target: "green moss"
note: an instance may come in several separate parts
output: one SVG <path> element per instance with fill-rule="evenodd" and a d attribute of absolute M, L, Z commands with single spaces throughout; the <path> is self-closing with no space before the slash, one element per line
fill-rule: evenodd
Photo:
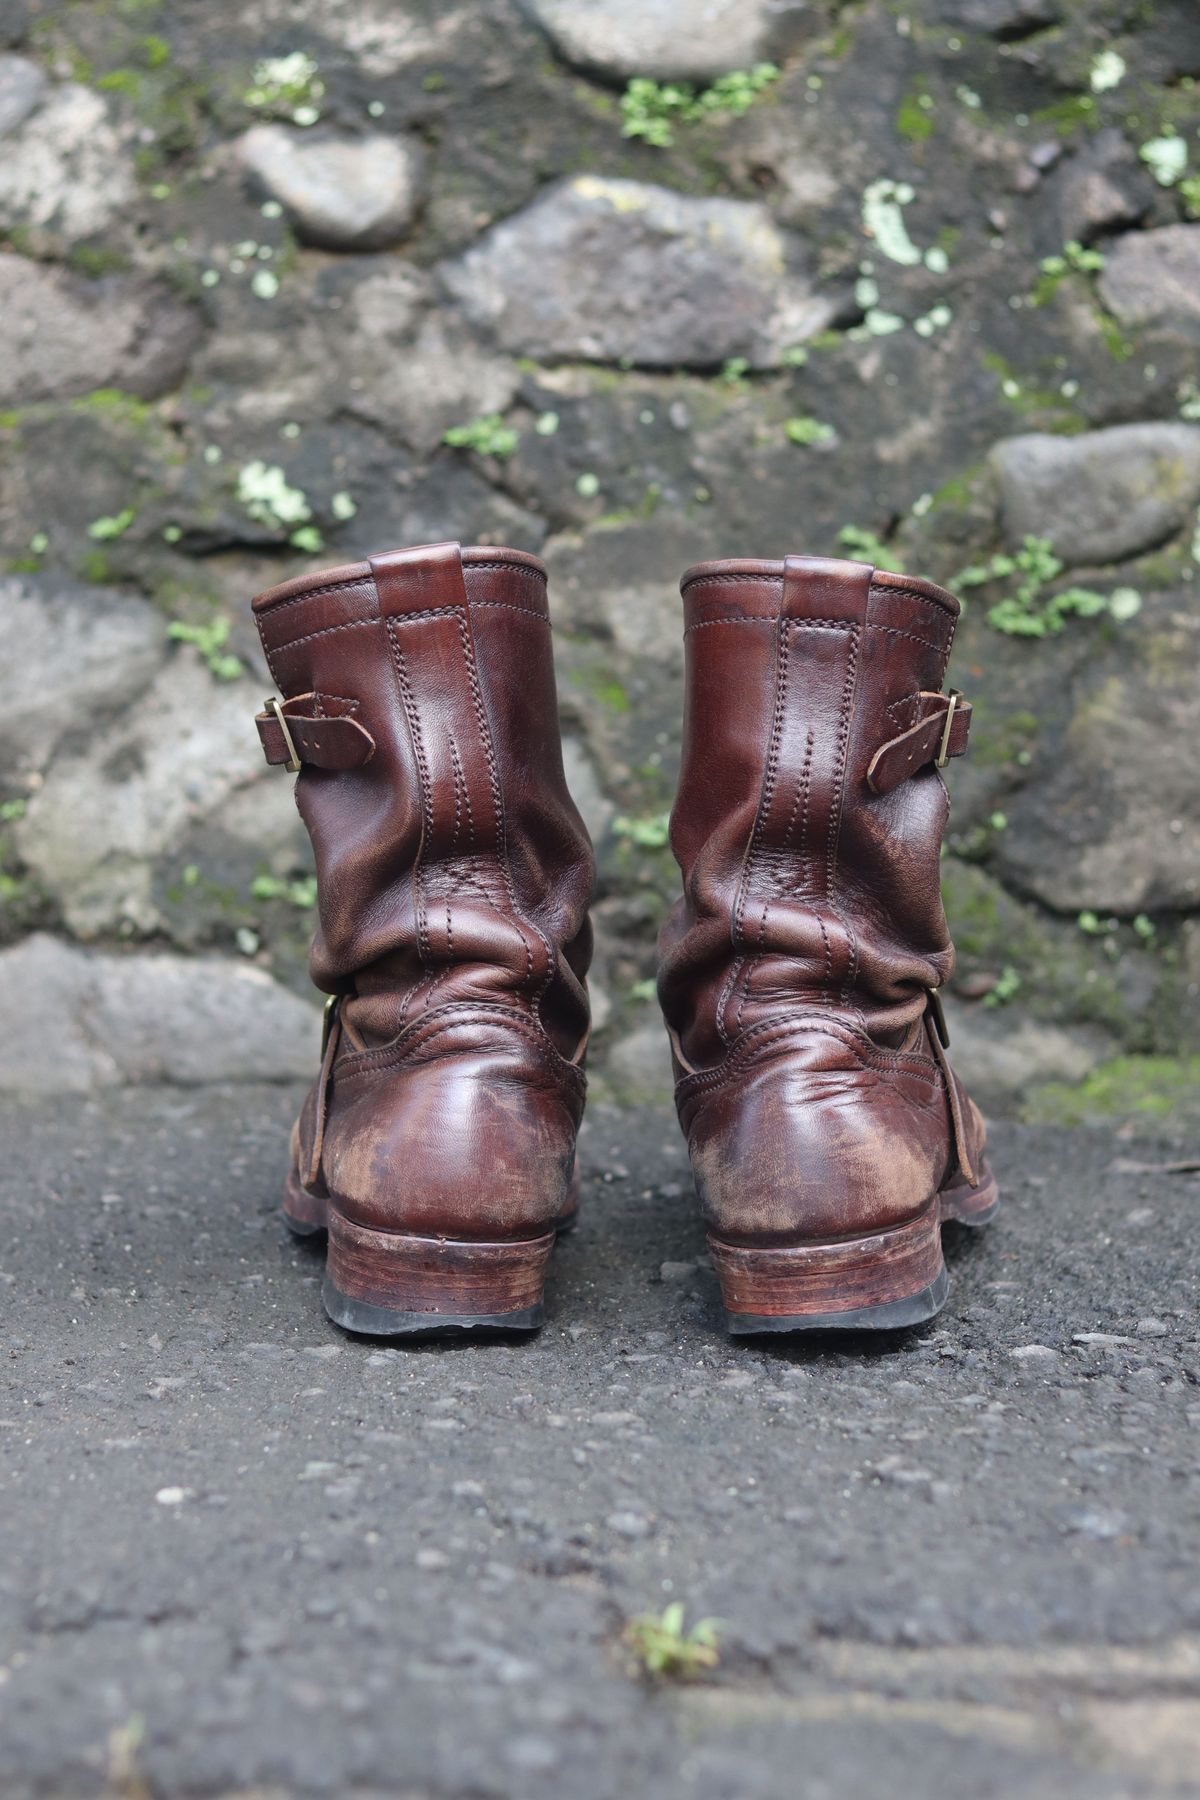
<path fill-rule="evenodd" d="M 1104 942 L 1084 936 L 1070 923 L 1050 918 L 1035 907 L 1015 898 L 985 869 L 953 853 L 942 860 L 942 890 L 947 919 L 958 954 L 960 976 L 1011 973 L 1021 984 L 1012 1009 L 1056 1024 L 1098 1024 L 1129 1049 L 1146 1050 L 1169 1046 L 1156 1033 L 1154 1020 L 1128 1001 L 1118 978 L 1117 962 Z M 1125 954 L 1139 959 L 1156 955 L 1143 944 L 1130 942 Z M 1133 983 L 1135 991 L 1145 993 L 1145 983 Z"/>
<path fill-rule="evenodd" d="M 143 78 L 141 71 L 128 68 L 118 68 L 108 71 L 97 78 L 95 85 L 100 91 L 121 93 L 134 99 L 140 98 Z"/>
<path fill-rule="evenodd" d="M 1097 325 L 1103 344 L 1115 361 L 1122 362 L 1127 360 L 1135 353 L 1136 343 L 1124 333 L 1116 320 L 1109 314 L 1097 309 Z"/>
<path fill-rule="evenodd" d="M 130 267 L 130 259 L 124 252 L 110 245 L 84 243 L 72 246 L 67 259 L 70 266 L 90 279 L 95 279 L 110 273 L 124 271 Z"/>
<path fill-rule="evenodd" d="M 137 429 L 150 425 L 155 418 L 152 407 L 136 396 L 115 388 L 99 388 L 68 402 L 72 411 L 113 420 L 124 426 Z"/>
<path fill-rule="evenodd" d="M 1162 1121 L 1181 1113 L 1193 1118 L 1200 1109 L 1200 1055 L 1177 1058 L 1165 1056 L 1122 1056 L 1102 1064 L 1079 1084 L 1051 1083 L 1033 1093 L 1025 1108 L 1026 1117 L 1037 1122 L 1067 1125 L 1101 1123 Z"/>
<path fill-rule="evenodd" d="M 587 692 L 617 715 L 628 714 L 631 704 L 629 696 L 620 680 L 609 669 L 593 667 L 579 667 L 568 672 L 568 681 Z"/>
<path fill-rule="evenodd" d="M 996 769 L 1010 766 L 1029 756 L 1036 744 L 1040 723 L 1034 714 L 1021 710 L 996 719 L 991 716 L 991 708 L 976 697 L 973 706 L 971 752 L 972 764 L 980 768 Z"/>
<path fill-rule="evenodd" d="M 1095 129 L 1100 122 L 1095 99 L 1089 94 L 1078 93 L 1069 95 L 1031 114 L 1031 123 L 1041 126 L 1051 126 L 1064 135 L 1079 129 Z"/>
<path fill-rule="evenodd" d="M 79 560 L 78 569 L 82 578 L 95 585 L 104 585 L 112 581 L 112 571 L 110 559 L 104 551 L 99 549 L 92 549 L 85 552 Z"/>
<path fill-rule="evenodd" d="M 898 108 L 895 119 L 895 127 L 898 135 L 907 142 L 915 144 L 924 142 L 931 136 L 934 129 L 933 111 L 935 106 L 932 98 L 921 86 L 908 91 Z"/>

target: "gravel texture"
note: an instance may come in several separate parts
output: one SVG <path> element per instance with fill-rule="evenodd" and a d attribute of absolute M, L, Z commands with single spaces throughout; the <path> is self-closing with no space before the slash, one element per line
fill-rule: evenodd
<path fill-rule="evenodd" d="M 893 1341 L 795 1347 L 726 1341 L 673 1119 L 594 1106 L 584 1133 L 586 1216 L 554 1261 L 545 1331 L 530 1343 L 393 1349 L 340 1336 L 319 1311 L 319 1255 L 290 1241 L 275 1212 L 294 1089 L 151 1089 L 0 1112 L 7 1242 L 0 1267 L 6 1297 L 5 1502 L 0 1518 L 0 1790 L 6 1795 L 499 1796 L 689 1795 L 711 1800 L 916 1793 L 1093 1800 L 1194 1792 L 1200 1733 L 1200 1601 L 1193 1576 L 1198 1494 L 1196 1174 L 1168 1171 L 1186 1147 L 1012 1125 L 995 1133 L 1006 1206 L 989 1233 L 950 1246 L 953 1295 L 935 1325 Z M 704 1683 L 656 1688 L 639 1679 L 620 1640 L 628 1617 L 674 1600 L 721 1621 L 721 1665 Z"/>

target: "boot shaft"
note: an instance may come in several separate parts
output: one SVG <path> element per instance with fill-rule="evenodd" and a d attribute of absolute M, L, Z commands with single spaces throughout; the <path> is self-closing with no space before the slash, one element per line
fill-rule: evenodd
<path fill-rule="evenodd" d="M 958 612 L 954 598 L 932 584 L 849 562 L 790 557 L 786 562 L 725 562 L 698 566 L 684 576 L 686 694 L 682 767 L 670 834 L 685 890 L 663 929 L 660 995 L 686 1062 L 701 1068 L 719 1060 L 737 1036 L 797 1008 L 829 1008 L 859 1015 L 879 1042 L 901 1045 L 954 964 L 939 888 L 939 851 L 949 803 L 935 761 L 964 749 L 970 708 L 940 694 Z"/>
<path fill-rule="evenodd" d="M 366 1045 L 386 1042 L 424 1010 L 471 1002 L 525 1006 L 537 1014 L 563 1055 L 573 1055 L 588 1027 L 584 974 L 591 954 L 587 909 L 594 877 L 590 843 L 563 776 L 544 567 L 521 552 L 446 544 L 401 551 L 295 580 L 260 595 L 252 604 L 266 656 L 283 701 L 268 703 L 258 723 L 269 760 L 298 764 L 297 803 L 313 843 L 318 879 L 319 923 L 310 954 L 313 979 L 326 992 L 346 994 L 342 1021 Z"/>

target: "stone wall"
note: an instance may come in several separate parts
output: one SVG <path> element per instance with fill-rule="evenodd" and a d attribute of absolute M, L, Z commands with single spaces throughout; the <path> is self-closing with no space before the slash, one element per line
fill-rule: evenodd
<path fill-rule="evenodd" d="M 1200 1045 L 1200 790 L 1196 782 L 1200 422 L 1200 13 L 1185 0 L 931 0 L 840 6 L 833 0 L 463 1 L 0 0 L 0 609 L 6 652 L 0 671 L 0 1085 L 297 1073 L 312 1052 L 303 963 L 314 889 L 286 778 L 262 767 L 250 718 L 267 683 L 246 613 L 251 593 L 308 567 L 438 537 L 518 543 L 549 561 L 569 772 L 599 847 L 596 1069 L 618 1091 L 665 1089 L 667 1058 L 650 990 L 655 927 L 676 880 L 664 840 L 679 739 L 679 570 L 706 555 L 852 552 L 958 586 L 969 604 L 951 677 L 976 703 L 972 756 L 955 770 L 944 888 L 961 955 L 951 1015 L 959 1061 L 991 1104 L 1047 1117 L 1161 1108 L 1186 1091 Z"/>

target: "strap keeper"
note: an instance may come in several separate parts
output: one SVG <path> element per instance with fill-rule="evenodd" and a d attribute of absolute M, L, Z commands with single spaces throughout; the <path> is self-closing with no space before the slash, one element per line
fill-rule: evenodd
<path fill-rule="evenodd" d="M 269 696 L 264 703 L 264 710 L 272 712 L 280 728 L 288 753 L 288 759 L 285 766 L 289 772 L 298 773 L 301 769 L 301 762 L 287 720 L 277 697 Z"/>
<path fill-rule="evenodd" d="M 938 751 L 935 761 L 935 767 L 940 770 L 944 768 L 949 759 L 951 733 L 955 715 L 961 696 L 960 690 L 950 689 L 948 693 L 949 701 Z"/>

